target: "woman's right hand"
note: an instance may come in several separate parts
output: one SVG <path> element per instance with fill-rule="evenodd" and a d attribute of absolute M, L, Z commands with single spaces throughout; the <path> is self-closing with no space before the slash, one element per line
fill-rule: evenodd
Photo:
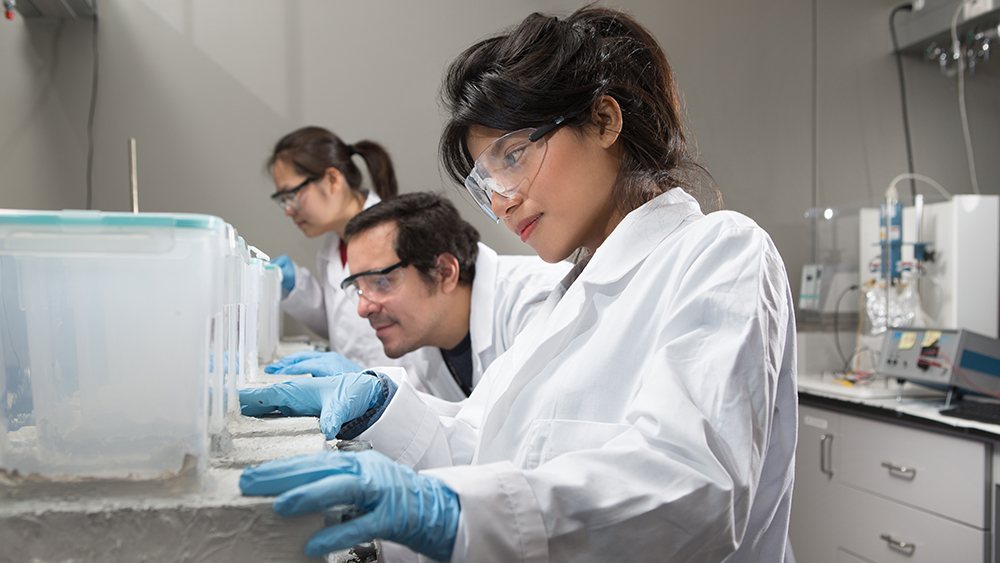
<path fill-rule="evenodd" d="M 283 254 L 271 260 L 271 263 L 279 267 L 282 274 L 282 278 L 281 285 L 286 291 L 291 292 L 295 285 L 295 274 L 294 263 L 287 254 Z"/>

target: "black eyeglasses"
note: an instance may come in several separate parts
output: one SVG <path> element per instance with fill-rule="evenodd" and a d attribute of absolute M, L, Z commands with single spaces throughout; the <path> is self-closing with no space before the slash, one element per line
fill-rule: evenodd
<path fill-rule="evenodd" d="M 299 192 L 310 183 L 316 179 L 308 178 L 298 185 L 290 189 L 278 191 L 270 196 L 272 200 L 280 206 L 284 210 L 293 209 L 298 210 L 297 197 Z"/>
<path fill-rule="evenodd" d="M 343 280 L 341 287 L 347 294 L 351 301 L 358 304 L 362 295 L 373 303 L 380 304 L 400 287 L 404 281 L 403 272 L 399 268 L 407 266 L 405 262 L 401 261 L 384 269 L 366 271 L 355 274 Z"/>

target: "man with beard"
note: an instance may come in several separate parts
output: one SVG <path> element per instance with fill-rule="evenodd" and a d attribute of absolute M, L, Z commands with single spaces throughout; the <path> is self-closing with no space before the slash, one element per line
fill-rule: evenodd
<path fill-rule="evenodd" d="M 427 193 L 412 193 L 386 200 L 361 212 L 346 225 L 347 258 L 353 272 L 341 285 L 358 307 L 358 314 L 369 321 L 389 358 L 406 357 L 405 370 L 385 370 L 406 380 L 417 389 L 448 401 L 459 401 L 469 395 L 490 363 L 508 348 L 572 265 L 567 262 L 547 264 L 536 256 L 501 256 L 480 241 L 476 229 L 461 218 L 453 204 L 444 197 Z M 275 392 L 283 387 L 304 384 L 294 381 L 274 386 L 240 391 L 244 415 L 259 415 L 277 408 L 288 415 L 318 415 L 322 405 L 290 405 L 287 398 L 298 393 Z M 293 355 L 267 368 L 270 373 L 323 375 L 363 370 L 338 354 L 309 352 Z"/>

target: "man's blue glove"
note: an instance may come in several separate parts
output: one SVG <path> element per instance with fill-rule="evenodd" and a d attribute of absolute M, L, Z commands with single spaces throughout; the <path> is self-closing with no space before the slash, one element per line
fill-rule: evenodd
<path fill-rule="evenodd" d="M 380 538 L 406 545 L 415 551 L 439 560 L 449 560 L 453 550 L 459 520 L 460 508 L 458 496 L 437 479 L 421 475 L 378 452 L 370 450 L 356 453 L 328 451 L 267 462 L 257 467 L 246 467 L 240 479 L 240 488 L 245 495 L 280 495 L 272 506 L 278 514 L 288 517 L 320 511 L 338 504 L 354 504 L 367 513 L 318 532 L 306 544 L 305 553 L 314 558 L 329 552 L 348 548 L 362 542 Z"/>
<path fill-rule="evenodd" d="M 311 374 L 316 377 L 327 377 L 343 373 L 358 373 L 364 371 L 363 367 L 336 352 L 301 351 L 290 355 L 265 367 L 265 373 L 272 374 L 288 374 L 292 375 Z"/>
<path fill-rule="evenodd" d="M 287 291 L 291 292 L 295 285 L 295 273 L 294 264 L 288 255 L 284 254 L 271 260 L 271 263 L 279 267 L 282 274 L 281 286 Z"/>
<path fill-rule="evenodd" d="M 248 416 L 260 416 L 278 410 L 286 416 L 319 416 L 319 427 L 328 439 L 334 439 L 341 430 L 342 425 L 363 415 L 370 409 L 380 404 L 385 391 L 382 383 L 373 372 L 345 373 L 335 377 L 300 377 L 291 381 L 259 388 L 240 389 L 239 394 L 242 414 Z"/>

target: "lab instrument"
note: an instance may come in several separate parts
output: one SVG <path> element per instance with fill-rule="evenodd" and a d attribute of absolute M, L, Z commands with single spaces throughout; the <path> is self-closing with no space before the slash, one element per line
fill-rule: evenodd
<path fill-rule="evenodd" d="M 884 344 L 878 370 L 882 374 L 904 380 L 943 386 L 950 390 L 959 389 L 995 397 L 1000 396 L 1000 340 L 968 330 L 962 329 L 894 328 L 890 329 Z"/>

